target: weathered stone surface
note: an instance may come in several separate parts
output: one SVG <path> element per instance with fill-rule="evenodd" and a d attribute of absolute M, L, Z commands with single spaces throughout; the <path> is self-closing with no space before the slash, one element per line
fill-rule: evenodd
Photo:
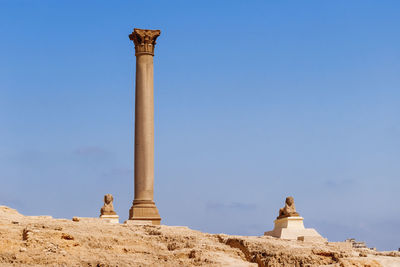
<path fill-rule="evenodd" d="M 303 222 L 303 217 L 283 217 L 285 218 L 278 219 L 274 221 L 274 229 L 271 231 L 265 232 L 264 235 L 278 238 L 282 239 L 301 240 L 310 240 L 310 236 L 315 241 L 323 242 L 328 241 L 320 235 L 315 229 L 309 228 L 305 228 Z"/>
<path fill-rule="evenodd" d="M 135 46 L 136 56 L 140 54 L 148 54 L 154 56 L 154 50 L 156 43 L 156 39 L 160 36 L 161 32 L 160 30 L 153 30 L 139 29 L 135 28 L 133 32 L 129 35 L 130 40 L 134 41 Z"/>
<path fill-rule="evenodd" d="M 291 217 L 300 216 L 296 211 L 294 200 L 294 198 L 290 196 L 288 198 L 287 196 L 285 203 L 285 207 L 280 209 L 279 212 L 279 216 L 276 218 L 279 219 L 287 217 Z"/>
<path fill-rule="evenodd" d="M 118 224 L 119 222 L 119 216 L 117 215 L 101 215 L 100 218 L 101 219 L 104 221 L 111 223 L 115 223 Z"/>
<path fill-rule="evenodd" d="M 104 204 L 100 211 L 100 214 L 103 215 L 116 215 L 116 212 L 114 211 L 113 202 L 113 196 L 110 194 L 106 194 L 104 197 Z"/>
<path fill-rule="evenodd" d="M 319 243 L 277 239 L 270 237 L 250 237 L 203 233 L 184 227 L 124 224 L 110 224 L 99 219 L 74 221 L 62 219 L 33 218 L 21 215 L 17 211 L 0 205 L 0 266 L 136 266 L 269 266 L 284 267 L 311 266 L 329 266 L 333 267 L 346 266 L 372 267 L 385 266 L 400 266 L 400 252 L 380 252 L 355 249 L 350 246 L 340 246 L 336 243 Z M 25 228 L 26 238 L 22 237 Z"/>

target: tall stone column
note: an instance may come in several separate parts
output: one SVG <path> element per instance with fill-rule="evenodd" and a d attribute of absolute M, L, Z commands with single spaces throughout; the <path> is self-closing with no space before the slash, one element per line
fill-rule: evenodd
<path fill-rule="evenodd" d="M 135 28 L 129 38 L 133 41 L 135 46 L 136 66 L 136 87 L 135 110 L 135 130 L 134 187 L 134 199 L 133 204 L 130 210 L 129 220 L 150 221 L 154 224 L 160 224 L 161 219 L 154 201 L 154 195 L 153 191 L 154 187 L 154 105 L 153 82 L 153 63 L 154 49 L 157 37 L 160 35 L 160 30 L 144 30 Z"/>

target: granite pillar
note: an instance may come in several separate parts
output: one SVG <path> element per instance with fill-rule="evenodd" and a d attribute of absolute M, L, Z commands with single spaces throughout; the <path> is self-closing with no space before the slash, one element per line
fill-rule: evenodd
<path fill-rule="evenodd" d="M 159 30 L 144 30 L 135 28 L 129 38 L 135 43 L 136 69 L 135 109 L 135 133 L 134 164 L 134 201 L 129 213 L 129 220 L 142 221 L 145 223 L 160 224 L 161 219 L 154 201 L 154 106 L 153 79 L 153 63 L 154 49 L 157 37 L 161 34 Z"/>

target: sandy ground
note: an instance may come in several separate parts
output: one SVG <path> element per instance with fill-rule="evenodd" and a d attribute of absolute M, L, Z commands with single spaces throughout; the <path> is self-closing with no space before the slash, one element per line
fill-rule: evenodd
<path fill-rule="evenodd" d="M 366 249 L 353 249 L 344 243 L 321 243 L 283 240 L 262 236 L 258 237 L 232 236 L 220 234 L 207 234 L 184 227 L 141 225 L 111 224 L 104 222 L 99 219 L 82 219 L 78 221 L 63 219 L 56 219 L 46 216 L 23 216 L 16 211 L 4 206 L 0 206 L 0 266 L 154 266 L 285 266 L 289 267 L 312 266 L 377 266 L 400 267 L 400 252 L 377 252 Z"/>

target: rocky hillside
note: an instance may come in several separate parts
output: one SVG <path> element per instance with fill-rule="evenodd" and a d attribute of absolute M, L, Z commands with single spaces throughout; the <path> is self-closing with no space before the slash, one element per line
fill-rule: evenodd
<path fill-rule="evenodd" d="M 97 219 L 82 219 L 74 221 L 65 219 L 54 219 L 48 216 L 23 216 L 16 211 L 4 206 L 0 206 L 0 266 L 288 266 L 371 266 L 400 266 L 400 254 L 396 252 L 376 252 L 366 249 L 355 250 L 342 243 L 319 243 L 281 240 L 265 236 L 256 237 L 232 236 L 221 234 L 207 234 L 184 227 L 141 225 L 111 224 Z"/>

